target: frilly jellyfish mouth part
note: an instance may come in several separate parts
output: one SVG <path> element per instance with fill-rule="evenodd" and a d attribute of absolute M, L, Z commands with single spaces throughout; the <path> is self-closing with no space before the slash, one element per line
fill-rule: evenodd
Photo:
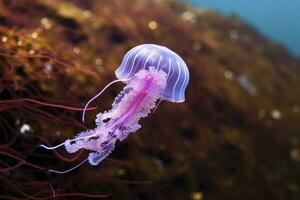
<path fill-rule="evenodd" d="M 64 142 L 54 147 L 40 146 L 49 149 L 54 149 L 63 146 L 70 153 L 74 153 L 81 149 L 85 149 L 91 151 L 86 161 L 95 166 L 108 156 L 114 148 L 117 140 L 122 141 L 131 133 L 136 132 L 141 126 L 138 121 L 146 116 L 157 107 L 161 100 L 165 100 L 178 103 L 184 101 L 184 93 L 189 80 L 189 74 L 188 69 L 184 62 L 178 55 L 167 48 L 158 45 L 144 44 L 136 47 L 129 51 L 125 56 L 120 66 L 115 73 L 119 79 L 110 83 L 99 93 L 88 102 L 86 106 L 93 100 L 99 96 L 107 87 L 116 82 L 122 81 L 127 84 L 113 102 L 111 110 L 97 114 L 95 121 L 97 126 L 94 129 L 85 131 L 80 133 L 72 139 L 68 139 Z M 76 168 L 76 166 L 68 170 L 62 171 L 50 170 L 51 172 L 60 173 L 66 173 Z M 82 162 L 77 166 L 81 166 Z"/>

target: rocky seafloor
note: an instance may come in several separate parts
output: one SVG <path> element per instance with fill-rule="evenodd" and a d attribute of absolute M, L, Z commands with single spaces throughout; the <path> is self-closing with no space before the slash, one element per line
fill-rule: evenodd
<path fill-rule="evenodd" d="M 177 1 L 97 0 L 0 0 L 0 134 L 0 199 L 79 199 L 96 198 L 121 199 L 204 199 L 219 200 L 260 199 L 287 200 L 300 199 L 300 62 L 280 45 L 270 41 L 234 16 L 221 16 L 216 13 L 193 8 Z M 191 76 L 184 103 L 178 104 L 163 101 L 155 112 L 142 121 L 142 128 L 122 142 L 118 142 L 115 151 L 96 168 L 86 164 L 71 172 L 63 175 L 48 173 L 47 169 L 68 169 L 86 157 L 86 151 L 71 156 L 62 149 L 52 152 L 37 147 L 42 143 L 52 145 L 57 144 L 88 128 L 93 128 L 95 115 L 110 108 L 112 102 L 124 85 L 115 85 L 91 105 L 97 107 L 87 113 L 88 119 L 86 124 L 81 124 L 81 112 L 74 108 L 82 108 L 89 98 L 115 78 L 114 72 L 127 50 L 141 43 L 154 43 L 164 45 L 181 55 L 189 67 Z M 56 105 L 70 106 L 65 109 Z"/>

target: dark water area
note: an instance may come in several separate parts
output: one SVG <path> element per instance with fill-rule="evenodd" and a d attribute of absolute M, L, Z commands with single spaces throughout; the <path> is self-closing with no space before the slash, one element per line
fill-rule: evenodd
<path fill-rule="evenodd" d="M 212 11 L 203 11 L 177 1 L 101 0 L 40 0 L 34 1 L 2 0 L 0 6 L 0 199 L 133 199 L 218 200 L 229 199 L 233 200 L 248 199 L 298 200 L 300 196 L 300 76 L 299 61 L 283 47 L 262 35 L 255 29 L 234 16 L 224 16 Z M 87 162 L 69 173 L 55 174 L 47 169 L 62 170 L 69 169 L 87 158 L 89 151 L 81 150 L 71 154 L 62 147 L 52 151 L 41 148 L 41 144 L 52 146 L 59 144 L 83 131 L 95 128 L 96 114 L 110 109 L 114 99 L 124 87 L 123 82 L 113 85 L 91 104 L 86 114 L 86 122 L 82 123 L 82 110 L 86 102 L 115 78 L 115 72 L 127 50 L 144 43 L 152 43 L 166 46 L 181 56 L 189 68 L 190 78 L 184 103 L 174 103 L 163 100 L 155 111 L 141 120 L 141 128 L 121 142 L 117 142 L 114 151 L 97 166 L 92 166 Z"/>

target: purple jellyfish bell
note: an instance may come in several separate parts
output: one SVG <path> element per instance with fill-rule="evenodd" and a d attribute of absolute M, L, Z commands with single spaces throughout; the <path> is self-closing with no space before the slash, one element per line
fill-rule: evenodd
<path fill-rule="evenodd" d="M 81 149 L 85 149 L 90 151 L 88 158 L 75 167 L 65 171 L 50 170 L 51 172 L 64 173 L 71 171 L 88 160 L 91 165 L 98 165 L 103 159 L 107 157 L 114 148 L 117 140 L 122 141 L 131 133 L 136 132 L 141 126 L 138 121 L 147 115 L 156 108 L 161 100 L 166 100 L 171 102 L 180 103 L 185 101 L 185 90 L 189 81 L 189 71 L 184 61 L 176 53 L 165 47 L 152 44 L 145 44 L 135 47 L 127 52 L 121 64 L 115 72 L 118 79 L 110 83 L 86 104 L 85 109 L 96 98 L 102 94 L 104 90 L 114 83 L 122 81 L 127 84 L 113 102 L 111 110 L 96 115 L 96 128 L 80 133 L 72 139 L 68 139 L 63 143 L 53 147 L 41 146 L 47 149 L 54 149 L 63 146 L 70 153 L 74 153 Z M 84 121 L 85 110 L 81 119 Z"/>
<path fill-rule="evenodd" d="M 145 70 L 149 70 L 149 68 L 154 67 L 158 71 L 164 71 L 167 75 L 167 80 L 162 93 L 160 96 L 161 99 L 173 102 L 180 103 L 185 101 L 185 90 L 189 81 L 189 72 L 187 66 L 180 56 L 174 52 L 167 48 L 163 46 L 152 44 L 143 44 L 131 49 L 129 52 L 127 52 L 120 66 L 116 69 L 115 73 L 118 79 L 124 79 L 133 78 L 141 69 Z"/>

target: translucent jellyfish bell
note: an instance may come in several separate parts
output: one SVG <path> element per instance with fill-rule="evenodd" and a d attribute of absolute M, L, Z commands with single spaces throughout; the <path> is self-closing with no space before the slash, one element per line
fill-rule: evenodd
<path fill-rule="evenodd" d="M 180 56 L 171 50 L 163 46 L 152 44 L 143 44 L 133 48 L 125 54 L 121 64 L 115 71 L 117 78 L 122 79 L 129 79 L 135 76 L 136 73 L 142 69 L 147 70 L 151 67 L 154 67 L 155 69 L 164 71 L 167 75 L 167 80 L 166 85 L 160 97 L 162 99 L 167 100 L 173 102 L 180 103 L 185 101 L 185 90 L 189 81 L 189 72 L 187 66 Z"/>

